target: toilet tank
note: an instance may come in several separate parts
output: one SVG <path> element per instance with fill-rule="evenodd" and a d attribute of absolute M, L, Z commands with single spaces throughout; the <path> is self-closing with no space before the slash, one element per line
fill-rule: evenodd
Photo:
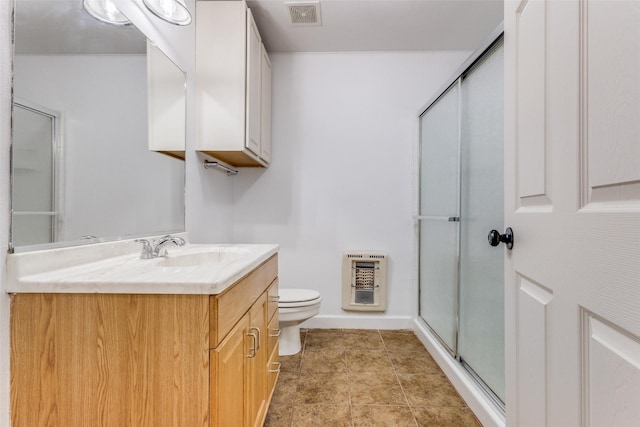
<path fill-rule="evenodd" d="M 387 263 L 388 257 L 385 252 L 375 251 L 346 251 L 343 253 L 342 274 L 342 309 L 350 311 L 386 311 L 387 277 Z"/>

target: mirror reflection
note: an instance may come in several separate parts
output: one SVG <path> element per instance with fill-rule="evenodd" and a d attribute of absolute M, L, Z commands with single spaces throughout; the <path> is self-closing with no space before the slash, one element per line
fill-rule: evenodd
<path fill-rule="evenodd" d="M 110 240 L 124 237 L 184 231 L 184 162 L 178 157 L 183 157 L 185 128 L 184 74 L 133 25 L 115 26 L 101 22 L 86 13 L 80 1 L 47 1 L 17 0 L 15 11 L 14 99 L 12 154 L 12 245 L 15 251 Z"/>

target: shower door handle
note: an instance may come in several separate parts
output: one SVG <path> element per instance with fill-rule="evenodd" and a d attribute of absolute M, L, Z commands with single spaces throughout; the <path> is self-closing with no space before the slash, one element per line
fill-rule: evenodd
<path fill-rule="evenodd" d="M 491 230 L 488 235 L 488 241 L 491 246 L 498 246 L 501 242 L 505 243 L 508 250 L 510 250 L 513 248 L 514 240 L 514 234 L 512 229 L 508 226 L 504 234 L 500 234 L 497 230 Z"/>

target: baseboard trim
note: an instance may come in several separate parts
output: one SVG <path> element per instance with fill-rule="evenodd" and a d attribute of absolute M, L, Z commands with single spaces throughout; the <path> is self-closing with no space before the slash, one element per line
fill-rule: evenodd
<path fill-rule="evenodd" d="M 417 318 L 413 322 L 413 329 L 416 335 L 424 345 L 443 371 L 458 392 L 482 424 L 484 427 L 505 427 L 505 416 L 485 394 L 458 362 L 451 357 L 451 356 L 421 323 Z"/>
<path fill-rule="evenodd" d="M 408 316 L 395 316 L 369 315 L 318 315 L 304 322 L 300 327 L 307 328 L 314 328 L 325 329 L 329 328 L 348 329 L 386 329 L 390 330 L 407 329 L 413 329 L 414 322 L 412 317 Z"/>

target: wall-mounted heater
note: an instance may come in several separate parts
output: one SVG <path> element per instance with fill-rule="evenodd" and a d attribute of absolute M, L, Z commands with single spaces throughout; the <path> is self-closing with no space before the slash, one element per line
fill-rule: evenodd
<path fill-rule="evenodd" d="M 343 280 L 342 305 L 343 310 L 358 311 L 382 311 L 386 310 L 387 264 L 388 257 L 386 253 L 377 251 L 346 251 L 343 255 L 343 261 L 342 276 Z"/>

